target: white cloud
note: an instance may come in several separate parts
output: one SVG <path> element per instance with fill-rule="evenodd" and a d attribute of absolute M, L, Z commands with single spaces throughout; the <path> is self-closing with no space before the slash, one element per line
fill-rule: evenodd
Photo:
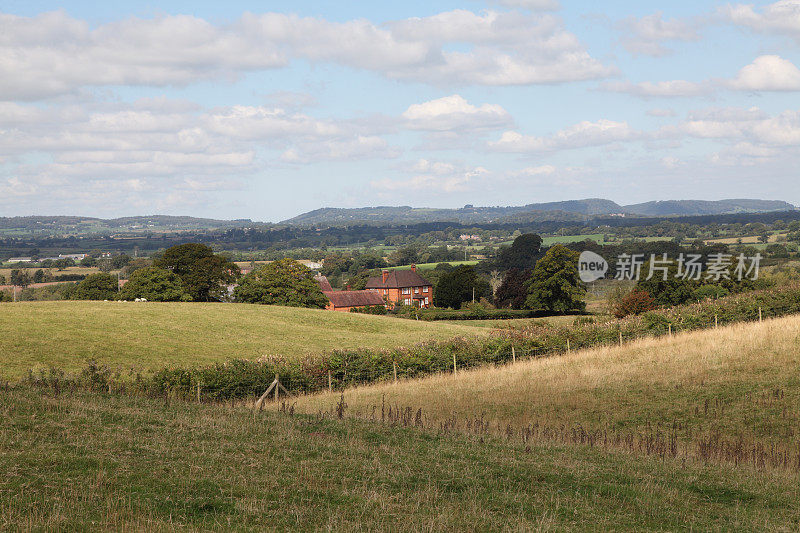
<path fill-rule="evenodd" d="M 757 12 L 752 4 L 744 4 L 728 5 L 719 9 L 722 16 L 733 23 L 761 33 L 772 33 L 785 34 L 800 40 L 800 0 L 782 0 L 763 7 L 761 12 Z"/>
<path fill-rule="evenodd" d="M 557 171 L 556 167 L 552 165 L 540 165 L 542 166 L 527 167 L 517 171 L 513 172 L 513 175 L 518 176 L 539 176 L 543 175 L 547 176 L 551 175 Z"/>
<path fill-rule="evenodd" d="M 695 97 L 710 94 L 713 90 L 709 83 L 705 82 L 699 83 L 682 80 L 673 80 L 671 81 L 649 82 L 631 83 L 633 82 L 610 82 L 600 85 L 603 89 L 609 91 L 629 94 L 641 97 Z"/>
<path fill-rule="evenodd" d="M 401 154 L 398 148 L 390 146 L 385 139 L 375 136 L 357 136 L 340 139 L 332 139 L 318 142 L 298 143 L 283 153 L 281 159 L 286 162 L 295 163 L 305 163 L 334 160 L 359 160 L 377 158 L 388 159 L 397 157 Z"/>
<path fill-rule="evenodd" d="M 507 111 L 497 104 L 484 104 L 478 107 L 470 104 L 458 94 L 422 103 L 411 105 L 402 115 L 406 122 L 405 126 L 410 129 L 445 132 L 445 131 L 486 130 L 496 129 L 510 126 L 513 121 Z"/>
<path fill-rule="evenodd" d="M 494 0 L 494 3 L 508 7 L 525 9 L 533 11 L 551 11 L 560 9 L 560 3 L 556 0 Z"/>
<path fill-rule="evenodd" d="M 225 109 L 220 109 L 206 115 L 204 122 L 209 131 L 229 137 L 253 140 L 261 140 L 273 138 L 286 138 L 290 136 L 298 136 L 316 138 L 321 138 L 342 135 L 343 131 L 339 126 L 333 123 L 314 119 L 306 115 L 297 113 L 288 113 L 282 109 L 278 108 L 243 106 L 233 106 Z"/>
<path fill-rule="evenodd" d="M 673 117 L 678 114 L 672 109 L 664 108 L 652 108 L 647 111 L 647 115 L 655 117 Z"/>
<path fill-rule="evenodd" d="M 447 162 L 433 161 L 426 159 L 420 159 L 407 170 L 413 177 L 403 180 L 393 180 L 386 178 L 379 180 L 373 180 L 370 184 L 372 188 L 381 191 L 425 190 L 442 193 L 451 193 L 465 190 L 471 185 L 475 185 L 474 179 L 483 176 L 491 174 L 485 167 L 473 167 Z"/>
<path fill-rule="evenodd" d="M 604 145 L 638 138 L 642 135 L 633 130 L 627 123 L 602 119 L 595 122 L 584 121 L 557 132 L 553 136 L 543 137 L 526 136 L 514 131 L 504 132 L 499 140 L 489 143 L 489 147 L 497 151 L 526 153 L 531 152 L 545 152 Z"/>
<path fill-rule="evenodd" d="M 776 55 L 765 55 L 757 58 L 750 64 L 741 69 L 735 79 L 731 80 L 728 85 L 733 89 L 749 91 L 800 91 L 800 69 L 790 62 Z"/>
<path fill-rule="evenodd" d="M 368 70 L 392 78 L 439 84 L 517 85 L 562 82 L 601 78 L 615 71 L 591 57 L 575 36 L 565 30 L 559 17 L 489 12 L 477 14 L 461 9 L 426 17 L 405 19 L 380 26 L 362 19 L 339 23 L 317 18 L 275 13 L 246 14 L 233 23 L 216 25 L 196 17 L 181 15 L 145 19 L 133 17 L 93 27 L 60 11 L 29 17 L 0 14 L 0 88 L 0 99 L 33 100 L 77 92 L 82 87 L 105 86 L 181 86 L 209 79 L 232 80 L 244 72 L 281 68 L 295 59 L 332 63 Z M 458 52 L 449 48 L 458 44 Z"/>
<path fill-rule="evenodd" d="M 622 44 L 630 52 L 634 54 L 641 54 L 653 56 L 662 56 L 672 52 L 661 43 L 667 41 L 697 41 L 701 38 L 698 32 L 696 23 L 686 20 L 673 19 L 664 21 L 662 12 L 657 13 L 639 18 L 630 17 L 623 20 L 617 25 L 623 33 Z"/>

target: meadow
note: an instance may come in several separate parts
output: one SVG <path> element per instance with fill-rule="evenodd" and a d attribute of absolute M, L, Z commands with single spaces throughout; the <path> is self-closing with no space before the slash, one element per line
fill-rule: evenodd
<path fill-rule="evenodd" d="M 588 440 L 611 447 L 636 449 L 654 445 L 654 453 L 691 460 L 717 460 L 738 463 L 752 462 L 759 449 L 776 457 L 760 456 L 755 467 L 774 465 L 800 474 L 800 378 L 797 373 L 800 357 L 796 347 L 800 337 L 800 316 L 796 315 L 757 323 L 741 323 L 715 329 L 633 341 L 622 346 L 580 350 L 562 356 L 520 361 L 514 364 L 353 388 L 343 393 L 351 416 L 373 419 L 389 406 L 396 412 L 408 409 L 431 427 L 448 426 L 471 434 L 480 420 L 481 431 L 501 436 L 507 432 L 520 437 L 527 431 L 530 437 L 561 441 Z M 294 398 L 298 413 L 332 412 L 341 398 L 338 393 L 324 393 Z"/>
<path fill-rule="evenodd" d="M 244 304 L 59 301 L 55 302 L 25 302 L 0 304 L 0 377 L 13 380 L 22 376 L 30 369 L 54 367 L 70 372 L 80 371 L 91 358 L 116 370 L 148 371 L 175 365 L 186 367 L 205 365 L 237 358 L 256 359 L 265 356 L 280 356 L 290 359 L 338 349 L 387 349 L 410 345 L 429 340 L 444 340 L 456 337 L 488 334 L 487 329 L 461 325 L 396 319 L 388 317 L 307 309 Z"/>
<path fill-rule="evenodd" d="M 19 386 L 0 390 L 0 530 L 183 530 L 240 531 L 291 530 L 358 531 L 540 531 L 677 530 L 796 531 L 800 523 L 800 493 L 796 476 L 605 451 L 597 448 L 549 443 L 520 444 L 490 437 L 475 437 L 354 420 L 234 409 L 220 405 L 198 404 L 67 390 L 56 391 Z"/>

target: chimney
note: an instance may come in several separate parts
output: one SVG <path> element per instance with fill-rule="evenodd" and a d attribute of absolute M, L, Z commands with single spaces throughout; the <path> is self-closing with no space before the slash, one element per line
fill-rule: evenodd
<path fill-rule="evenodd" d="M 382 282 L 385 283 L 386 283 L 387 280 L 389 275 L 389 271 L 387 270 L 383 270 L 382 273 Z"/>
<path fill-rule="evenodd" d="M 412 272 L 416 272 L 416 265 L 414 264 L 412 264 L 410 268 Z"/>

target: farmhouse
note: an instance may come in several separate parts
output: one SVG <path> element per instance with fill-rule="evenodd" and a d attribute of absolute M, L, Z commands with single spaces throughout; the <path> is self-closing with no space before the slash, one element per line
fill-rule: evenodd
<path fill-rule="evenodd" d="M 392 304 L 412 305 L 417 307 L 426 308 L 431 306 L 433 298 L 433 291 L 432 284 L 417 273 L 415 264 L 408 270 L 383 270 L 381 277 L 373 277 L 369 279 L 366 285 L 367 290 L 377 293 Z"/>

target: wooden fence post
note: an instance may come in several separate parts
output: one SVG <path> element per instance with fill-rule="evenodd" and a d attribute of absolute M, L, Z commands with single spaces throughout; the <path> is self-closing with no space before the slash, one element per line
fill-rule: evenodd
<path fill-rule="evenodd" d="M 280 385 L 279 376 L 280 375 L 276 374 L 275 379 L 275 383 L 276 385 L 274 389 L 274 400 L 277 402 L 279 395 L 279 391 Z"/>
<path fill-rule="evenodd" d="M 454 375 L 458 374 L 457 373 L 456 355 L 454 353 L 453 356 L 453 361 Z"/>
<path fill-rule="evenodd" d="M 332 392 L 332 379 L 331 372 L 332 371 L 328 370 L 328 380 L 329 392 Z"/>
<path fill-rule="evenodd" d="M 758 311 L 759 318 L 759 322 L 762 322 L 762 308 L 763 307 L 759 306 Z"/>
<path fill-rule="evenodd" d="M 515 348 L 512 344 L 512 362 L 514 363 L 516 362 L 515 349 Z"/>
<path fill-rule="evenodd" d="M 715 314 L 715 329 L 718 328 L 718 316 L 719 315 Z"/>
<path fill-rule="evenodd" d="M 621 347 L 623 342 L 622 335 L 622 331 L 620 328 L 619 333 L 619 344 Z"/>
<path fill-rule="evenodd" d="M 570 353 L 570 341 L 568 338 L 566 341 L 566 345 L 567 353 Z"/>
<path fill-rule="evenodd" d="M 668 324 L 668 334 L 671 338 L 672 335 L 672 331 L 671 324 Z"/>
<path fill-rule="evenodd" d="M 394 381 L 396 384 L 397 380 L 397 368 L 396 361 L 393 360 L 393 371 Z"/>

